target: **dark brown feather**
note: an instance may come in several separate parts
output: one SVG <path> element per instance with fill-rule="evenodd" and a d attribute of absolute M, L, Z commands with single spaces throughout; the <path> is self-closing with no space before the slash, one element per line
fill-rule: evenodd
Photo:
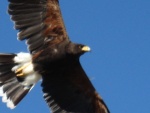
<path fill-rule="evenodd" d="M 21 40 L 27 39 L 28 40 L 33 38 L 34 37 L 35 39 L 35 35 L 40 34 L 42 34 L 41 37 L 37 37 L 36 40 L 40 40 L 35 42 L 41 42 L 39 43 L 27 43 L 29 47 L 27 48 L 31 51 L 30 52 L 35 54 L 36 53 L 41 50 L 45 48 L 45 43 L 47 47 L 47 45 L 48 41 L 45 42 L 45 38 L 52 37 L 53 40 L 48 40 L 50 41 L 49 46 L 52 44 L 57 43 L 59 43 L 63 41 L 68 40 L 68 37 L 66 31 L 61 14 L 59 6 L 58 0 L 9 0 L 10 4 L 9 5 L 8 13 L 11 15 L 11 19 L 15 22 L 15 26 L 14 28 L 19 30 L 18 37 L 19 40 Z"/>
<path fill-rule="evenodd" d="M 18 37 L 21 41 L 22 40 L 26 37 L 29 37 L 36 33 L 38 33 L 42 30 L 44 29 L 44 23 L 40 23 L 42 24 L 38 24 L 28 28 L 29 29 L 24 29 L 20 32 L 18 33 Z"/>
<path fill-rule="evenodd" d="M 50 106 L 53 113 L 60 113 L 57 111 L 65 111 L 65 113 L 109 113 L 109 111 L 107 107 L 103 101 L 98 94 L 93 86 L 85 73 L 82 68 L 78 60 L 79 59 L 66 58 L 68 59 L 64 59 L 61 61 L 53 63 L 55 64 L 49 65 L 44 65 L 44 68 L 42 68 L 42 72 L 41 73 L 43 76 L 43 84 L 42 82 L 43 92 L 45 92 L 45 93 L 44 97 L 48 104 Z"/>

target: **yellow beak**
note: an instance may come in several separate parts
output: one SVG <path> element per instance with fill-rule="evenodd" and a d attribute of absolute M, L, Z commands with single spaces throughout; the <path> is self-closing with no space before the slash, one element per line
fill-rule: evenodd
<path fill-rule="evenodd" d="M 86 46 L 84 46 L 83 48 L 82 46 L 82 51 L 87 52 L 91 50 L 90 47 Z"/>

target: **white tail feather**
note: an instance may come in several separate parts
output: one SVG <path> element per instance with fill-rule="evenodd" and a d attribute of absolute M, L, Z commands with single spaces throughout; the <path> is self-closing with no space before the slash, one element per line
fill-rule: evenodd
<path fill-rule="evenodd" d="M 7 97 L 6 93 L 4 93 L 2 98 L 2 102 L 7 103 L 8 100 Z"/>
<path fill-rule="evenodd" d="M 8 108 L 13 109 L 16 107 L 10 99 L 8 99 L 7 106 Z"/>
<path fill-rule="evenodd" d="M 0 96 L 3 96 L 4 94 L 3 90 L 3 86 L 1 86 L 0 89 Z"/>

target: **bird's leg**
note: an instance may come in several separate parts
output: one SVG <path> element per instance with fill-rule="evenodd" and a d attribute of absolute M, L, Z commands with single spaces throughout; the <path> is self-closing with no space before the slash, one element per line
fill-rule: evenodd
<path fill-rule="evenodd" d="M 22 66 L 15 71 L 17 77 L 18 75 L 18 77 L 21 76 L 25 76 L 27 74 L 24 73 L 24 69 L 26 69 L 30 64 L 31 66 L 31 62 L 27 63 Z"/>

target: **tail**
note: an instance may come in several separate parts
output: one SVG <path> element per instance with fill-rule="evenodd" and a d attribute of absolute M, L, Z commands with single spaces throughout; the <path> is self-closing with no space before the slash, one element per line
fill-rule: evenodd
<path fill-rule="evenodd" d="M 34 72 L 33 68 L 33 64 L 31 62 L 31 55 L 27 53 L 11 54 L 4 54 L 0 53 L 0 96 L 2 97 L 2 101 L 6 103 L 7 103 L 7 107 L 11 108 L 11 109 L 15 108 L 15 107 L 24 97 L 31 89 L 40 78 L 40 74 L 39 76 L 37 72 Z"/>

